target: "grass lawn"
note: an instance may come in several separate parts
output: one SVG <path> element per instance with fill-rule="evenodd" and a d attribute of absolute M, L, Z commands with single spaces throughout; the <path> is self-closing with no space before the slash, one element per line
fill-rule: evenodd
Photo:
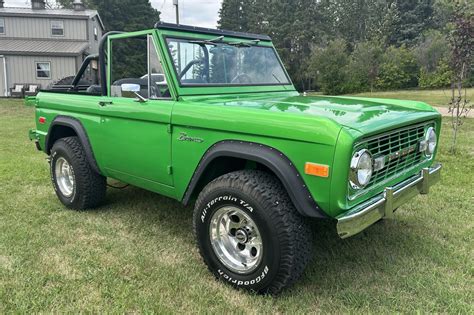
<path fill-rule="evenodd" d="M 442 107 L 448 107 L 451 97 L 451 89 L 444 89 L 442 90 L 403 90 L 397 91 L 375 92 L 367 92 L 354 95 L 361 97 L 386 98 L 392 98 L 406 100 L 410 100 L 421 101 L 429 104 L 433 106 Z M 474 102 L 474 88 L 468 88 L 467 91 L 467 95 L 471 102 Z"/>
<path fill-rule="evenodd" d="M 284 313 L 322 312 L 329 313 L 388 313 L 401 312 L 474 313 L 473 251 L 474 169 L 474 120 L 470 120 L 463 126 L 459 141 L 460 152 L 456 157 L 447 154 L 450 133 L 448 119 L 444 123 L 438 160 L 444 164 L 443 182 L 432 189 L 431 195 L 418 197 L 397 211 L 396 220 L 380 222 L 357 236 L 344 240 L 338 238 L 332 223 L 314 222 L 314 258 L 300 282 L 277 297 L 259 296 L 237 291 L 215 280 L 207 270 L 195 248 L 191 221 L 192 209 L 170 199 L 133 187 L 121 190 L 109 189 L 106 205 L 93 211 L 77 212 L 65 209 L 56 198 L 50 180 L 46 158 L 27 138 L 27 130 L 34 126 L 34 112 L 17 101 L 0 99 L 0 313 L 65 312 L 88 311 L 98 313 L 122 312 L 133 313 L 139 312 Z"/>

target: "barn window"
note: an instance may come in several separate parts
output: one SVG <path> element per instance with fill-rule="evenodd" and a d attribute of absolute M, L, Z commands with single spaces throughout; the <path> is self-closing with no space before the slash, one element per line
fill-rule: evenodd
<path fill-rule="evenodd" d="M 97 27 L 94 27 L 94 38 L 96 42 L 98 39 L 98 32 Z"/>
<path fill-rule="evenodd" d="M 53 20 L 52 22 L 51 20 L 51 35 L 54 36 L 64 36 L 64 25 L 63 21 L 58 21 Z"/>
<path fill-rule="evenodd" d="M 50 79 L 51 77 L 51 63 L 49 62 L 36 62 L 36 78 L 41 79 Z"/>
<path fill-rule="evenodd" d="M 5 34 L 5 22 L 3 18 L 0 18 L 0 34 Z"/>

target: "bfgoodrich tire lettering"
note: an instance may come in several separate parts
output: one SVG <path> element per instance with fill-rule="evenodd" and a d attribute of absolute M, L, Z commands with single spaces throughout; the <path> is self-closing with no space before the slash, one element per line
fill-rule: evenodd
<path fill-rule="evenodd" d="M 93 171 L 86 157 L 85 151 L 77 137 L 67 137 L 59 139 L 55 142 L 51 150 L 50 168 L 51 174 L 51 179 L 56 193 L 59 199 L 66 207 L 78 210 L 82 210 L 96 207 L 104 200 L 106 191 L 106 178 Z M 55 169 L 58 162 L 64 163 L 64 159 L 70 167 L 74 183 L 71 195 L 63 193 L 64 189 L 61 189 L 58 180 Z"/>
<path fill-rule="evenodd" d="M 252 170 L 243 170 L 223 175 L 207 185 L 200 194 L 196 203 L 194 211 L 194 229 L 200 253 L 209 269 L 218 278 L 236 287 L 258 292 L 276 294 L 296 281 L 301 275 L 311 256 L 311 232 L 306 222 L 297 212 L 279 181 L 272 175 L 264 172 Z M 213 249 L 209 227 L 214 213 L 225 207 L 234 207 L 239 209 L 252 219 L 257 226 L 261 238 L 263 251 L 258 266 L 245 273 L 227 267 Z"/>

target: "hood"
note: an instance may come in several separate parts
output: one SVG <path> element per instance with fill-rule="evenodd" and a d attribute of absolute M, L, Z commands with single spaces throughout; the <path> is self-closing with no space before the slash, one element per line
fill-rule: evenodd
<path fill-rule="evenodd" d="M 365 135 L 376 132 L 381 129 L 388 129 L 430 119 L 435 119 L 439 117 L 439 113 L 430 106 L 422 102 L 387 99 L 347 97 L 289 95 L 282 96 L 277 94 L 267 95 L 233 95 L 207 98 L 199 97 L 199 102 L 203 102 L 228 107 L 243 107 L 247 109 L 256 109 L 274 112 L 311 116 L 324 117 L 347 128 L 354 129 Z"/>

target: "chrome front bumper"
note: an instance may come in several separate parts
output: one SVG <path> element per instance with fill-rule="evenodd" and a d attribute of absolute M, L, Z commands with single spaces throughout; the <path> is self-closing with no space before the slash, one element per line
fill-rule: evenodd
<path fill-rule="evenodd" d="M 346 238 L 354 235 L 362 231 L 371 225 L 383 218 L 392 218 L 396 209 L 410 199 L 419 194 L 427 194 L 430 187 L 440 180 L 441 164 L 436 164 L 429 168 L 422 169 L 421 174 L 415 178 L 411 178 L 400 183 L 395 186 L 385 188 L 384 193 L 372 199 L 337 217 L 337 232 L 341 238 Z"/>

